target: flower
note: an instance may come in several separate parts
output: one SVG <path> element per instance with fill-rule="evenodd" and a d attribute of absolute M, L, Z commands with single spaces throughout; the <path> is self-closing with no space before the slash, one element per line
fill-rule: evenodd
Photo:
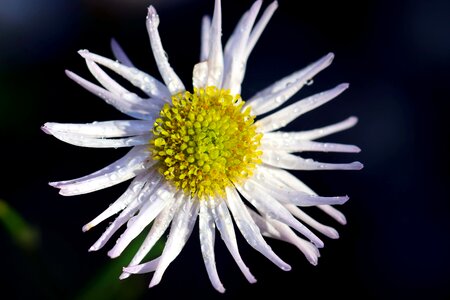
<path fill-rule="evenodd" d="M 301 115 L 333 99 L 347 89 L 348 84 L 341 84 L 331 89 L 296 102 L 279 110 L 275 110 L 295 94 L 319 72 L 331 64 L 334 55 L 331 53 L 302 69 L 276 82 L 244 102 L 239 94 L 248 56 L 278 5 L 276 1 L 267 7 L 259 20 L 255 23 L 262 1 L 256 1 L 240 20 L 223 50 L 221 42 L 221 0 L 216 0 L 212 21 L 206 16 L 202 23 L 200 62 L 193 69 L 193 92 L 186 91 L 185 87 L 170 65 L 158 32 L 159 18 L 154 8 L 150 5 L 146 23 L 153 53 L 164 84 L 153 77 L 135 68 L 118 44 L 113 39 L 112 46 L 116 61 L 82 50 L 78 52 L 85 60 L 90 71 L 103 87 L 94 84 L 69 71 L 67 75 L 76 82 L 125 114 L 136 119 L 78 124 L 45 123 L 42 130 L 65 142 L 84 147 L 104 148 L 133 147 L 125 156 L 99 171 L 77 179 L 50 183 L 66 196 L 88 193 L 109 187 L 133 178 L 127 190 L 101 214 L 82 228 L 86 231 L 115 214 L 121 212 L 90 250 L 95 251 L 103 247 L 113 234 L 127 222 L 127 227 L 108 254 L 112 258 L 119 256 L 132 240 L 151 223 L 147 237 L 128 266 L 123 269 L 121 280 L 135 273 L 154 272 L 150 287 L 159 283 L 165 270 L 181 251 L 190 235 L 198 217 L 201 250 L 208 275 L 214 288 L 221 292 L 225 290 L 217 273 L 213 247 L 217 228 L 226 246 L 247 280 L 252 283 L 256 281 L 239 254 L 233 222 L 249 244 L 283 270 L 290 270 L 290 266 L 273 252 L 263 236 L 279 239 L 295 245 L 302 251 L 311 264 L 316 265 L 323 241 L 304 224 L 331 238 L 338 238 L 337 230 L 316 221 L 298 207 L 316 206 L 342 224 L 346 222 L 344 215 L 331 205 L 342 204 L 349 200 L 347 196 L 321 197 L 286 170 L 357 170 L 362 168 L 362 163 L 333 164 L 304 159 L 291 153 L 307 151 L 360 152 L 357 146 L 318 142 L 314 140 L 351 127 L 358 121 L 354 116 L 341 122 L 318 129 L 296 132 L 276 131 Z M 115 72 L 149 95 L 144 99 L 121 86 L 101 69 L 99 64 Z M 140 263 L 166 230 L 170 230 L 162 255 L 148 262 Z M 255 122 L 255 116 L 271 113 Z"/>

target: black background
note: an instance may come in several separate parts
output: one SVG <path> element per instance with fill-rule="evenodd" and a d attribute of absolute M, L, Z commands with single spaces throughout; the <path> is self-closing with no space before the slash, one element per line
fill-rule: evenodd
<path fill-rule="evenodd" d="M 223 296 L 211 287 L 203 265 L 196 229 L 180 256 L 170 265 L 159 286 L 146 289 L 152 275 L 137 276 L 119 282 L 120 265 L 114 266 L 108 276 L 101 272 L 111 263 L 104 250 L 92 254 L 86 251 L 104 230 L 105 223 L 83 235 L 81 227 L 107 207 L 126 188 L 126 184 L 87 195 L 64 198 L 46 182 L 75 178 L 97 170 L 123 155 L 126 150 L 80 148 L 63 143 L 41 132 L 39 127 L 47 121 L 77 123 L 127 118 L 69 80 L 64 74 L 64 69 L 69 69 L 93 81 L 77 51 L 84 48 L 110 58 L 109 39 L 115 36 L 138 68 L 158 77 L 145 28 L 146 7 L 153 3 L 160 16 L 160 34 L 172 66 L 189 88 L 193 64 L 198 63 L 200 24 L 202 14 L 212 14 L 213 1 L 200 0 L 129 1 L 3 0 L 0 6 L 0 117 L 2 182 L 0 186 L 0 196 L 26 220 L 37 234 L 36 241 L 30 249 L 22 247 L 0 226 L 1 298 L 40 298 L 59 299 L 90 298 L 89 290 L 103 284 L 112 290 L 98 294 L 96 298 L 154 299 L 180 297 L 190 298 L 283 297 L 356 297 L 360 299 L 415 298 L 450 299 L 450 207 L 447 186 L 449 182 L 449 133 L 447 104 L 450 94 L 450 2 L 443 0 L 419 1 L 279 1 L 280 6 L 251 55 L 242 91 L 243 98 L 249 97 L 272 82 L 304 66 L 331 51 L 337 55 L 332 66 L 316 76 L 313 85 L 303 88 L 293 100 L 330 88 L 342 82 L 350 82 L 350 89 L 327 105 L 303 116 L 291 125 L 290 129 L 309 129 L 337 122 L 351 115 L 358 116 L 360 121 L 354 129 L 325 138 L 328 142 L 355 143 L 362 148 L 361 154 L 327 154 L 310 156 L 332 162 L 359 160 L 366 165 L 362 171 L 299 172 L 295 174 L 322 195 L 350 195 L 350 201 L 341 208 L 349 223 L 342 227 L 326 216 L 309 210 L 319 220 L 337 228 L 341 236 L 339 240 L 325 240 L 318 266 L 311 266 L 294 247 L 275 241 L 269 242 L 274 249 L 293 269 L 289 272 L 282 272 L 239 238 L 241 255 L 259 282 L 252 285 L 247 283 L 219 238 L 216 244 L 216 256 L 219 274 L 227 291 Z M 223 1 L 223 38 L 227 38 L 239 18 L 253 1 Z"/>

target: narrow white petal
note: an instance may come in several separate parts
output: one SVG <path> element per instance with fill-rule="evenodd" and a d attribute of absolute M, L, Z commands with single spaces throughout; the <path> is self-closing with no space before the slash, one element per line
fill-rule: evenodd
<path fill-rule="evenodd" d="M 201 46 L 200 57 L 200 61 L 204 61 L 207 60 L 209 53 L 210 42 L 210 38 L 211 20 L 209 16 L 205 16 L 202 18 L 201 31 Z"/>
<path fill-rule="evenodd" d="M 281 150 L 289 153 L 296 152 L 308 152 L 312 151 L 321 152 L 335 152 L 352 153 L 356 153 L 360 152 L 360 148 L 354 145 L 341 144 L 333 143 L 324 143 L 306 140 L 302 140 L 293 138 L 290 133 L 286 133 L 286 135 L 278 135 L 270 136 L 274 133 L 268 133 L 263 136 L 261 143 L 261 149 L 263 152 L 266 150 L 276 151 Z"/>
<path fill-rule="evenodd" d="M 301 100 L 282 109 L 256 122 L 260 132 L 267 132 L 274 131 L 280 128 L 285 126 L 289 123 L 294 120 L 301 115 L 314 109 L 337 97 L 341 93 L 348 88 L 348 84 L 340 84 L 334 88 L 311 96 Z"/>
<path fill-rule="evenodd" d="M 270 171 L 271 174 L 287 184 L 289 186 L 297 190 L 305 192 L 312 195 L 317 195 L 312 189 L 307 186 L 297 178 L 293 175 L 286 171 L 278 168 L 267 167 Z M 319 208 L 343 225 L 347 224 L 346 223 L 346 219 L 343 213 L 342 213 L 333 207 L 329 205 L 318 205 L 317 207 Z"/>
<path fill-rule="evenodd" d="M 152 173 L 147 174 L 143 173 L 135 177 L 135 178 L 130 184 L 126 191 L 112 204 L 104 211 L 101 214 L 85 225 L 83 226 L 82 230 L 85 232 L 97 225 L 106 219 L 119 212 L 126 208 L 137 196 L 140 192 L 146 181 Z"/>
<path fill-rule="evenodd" d="M 90 251 L 96 251 L 102 248 L 112 236 L 120 227 L 131 219 L 135 214 L 143 205 L 148 198 L 149 195 L 157 190 L 160 184 L 162 177 L 158 173 L 154 173 L 141 190 L 137 192 L 137 196 L 133 200 L 119 215 L 107 228 L 105 231 L 89 250 Z"/>
<path fill-rule="evenodd" d="M 251 184 L 257 186 L 257 188 L 261 190 L 283 204 L 293 204 L 299 206 L 314 206 L 324 204 L 336 204 L 340 205 L 345 203 L 350 198 L 347 196 L 323 197 L 309 194 L 305 192 L 296 190 L 288 186 L 282 182 L 273 177 L 269 172 L 266 176 L 260 176 L 263 174 L 257 174 L 257 176 L 248 180 Z"/>
<path fill-rule="evenodd" d="M 143 111 L 144 114 L 146 110 L 152 110 L 159 111 L 164 103 L 164 101 L 156 98 L 151 100 L 146 99 L 146 100 L 143 99 L 136 94 L 131 92 L 124 88 L 108 75 L 93 61 L 89 59 L 90 53 L 86 50 L 80 50 L 79 52 L 83 57 L 84 55 L 88 68 L 97 80 L 108 90 L 115 95 L 117 95 L 125 101 L 130 102 L 134 109 L 138 111 Z"/>
<path fill-rule="evenodd" d="M 78 52 L 85 60 L 87 66 L 92 75 L 93 75 L 102 86 L 114 94 L 118 95 L 128 93 L 130 92 L 124 88 L 108 75 L 93 61 L 85 57 L 89 54 L 89 50 L 79 50 Z"/>
<path fill-rule="evenodd" d="M 189 199 L 186 199 L 174 218 L 171 227 L 169 235 L 158 265 L 149 286 L 152 287 L 156 285 L 160 282 L 165 271 L 171 262 L 178 256 L 189 237 L 195 224 L 197 217 L 199 208 L 198 199 L 193 200 Z"/>
<path fill-rule="evenodd" d="M 194 67 L 193 71 L 192 80 L 194 88 L 203 88 L 207 86 L 208 72 L 208 62 L 206 61 L 202 61 L 204 62 L 197 63 Z"/>
<path fill-rule="evenodd" d="M 277 108 L 283 104 L 295 94 L 317 74 L 330 65 L 334 57 L 334 53 L 330 53 L 301 70 L 293 73 L 290 75 L 278 81 L 256 94 L 247 101 L 245 105 L 252 107 L 252 113 L 256 115 L 260 115 Z"/>
<path fill-rule="evenodd" d="M 173 201 L 174 191 L 170 187 L 169 183 L 164 183 L 161 187 L 156 189 L 155 192 L 149 190 L 149 192 L 142 195 L 146 200 L 139 213 L 134 217 L 132 222 L 118 240 L 113 248 L 107 254 L 112 258 L 118 257 L 129 244 L 133 240 L 143 231 L 146 226 L 150 224 L 163 209 Z"/>
<path fill-rule="evenodd" d="M 331 206 L 327 205 L 319 205 L 318 208 L 319 208 L 337 221 L 341 224 L 344 225 L 347 223 L 345 215 L 341 212 L 335 208 Z"/>
<path fill-rule="evenodd" d="M 294 132 L 275 132 L 267 133 L 270 137 L 274 137 L 280 135 L 284 137 L 289 139 L 304 140 L 313 140 L 321 138 L 337 132 L 343 131 L 352 127 L 356 124 L 358 120 L 357 117 L 352 116 L 343 121 L 324 127 L 306 131 Z"/>
<path fill-rule="evenodd" d="M 140 264 L 141 265 L 130 266 L 123 268 L 123 271 L 130 274 L 141 274 L 145 273 L 154 272 L 159 264 L 160 262 L 161 257 L 158 257 L 146 263 Z"/>
<path fill-rule="evenodd" d="M 90 138 L 92 137 L 81 136 L 77 134 L 70 134 L 66 133 L 54 132 L 53 136 L 60 140 L 70 144 L 83 147 L 98 148 L 112 148 L 129 147 L 148 144 L 152 136 L 151 134 L 129 137 L 118 139 Z"/>
<path fill-rule="evenodd" d="M 282 169 L 269 166 L 261 166 L 261 169 L 265 170 L 273 176 L 277 178 L 279 180 L 283 182 L 290 187 L 296 190 L 304 192 L 313 195 L 317 196 L 317 194 L 311 189 L 296 177 L 289 172 Z"/>
<path fill-rule="evenodd" d="M 133 63 L 131 61 L 126 54 L 116 39 L 112 38 L 111 41 L 110 46 L 111 44 L 111 49 L 115 58 L 121 63 L 126 66 L 130 67 L 134 67 Z"/>
<path fill-rule="evenodd" d="M 214 12 L 210 28 L 209 39 L 210 41 L 208 57 L 208 72 L 207 85 L 220 87 L 222 82 L 223 76 L 224 67 L 223 60 L 223 53 L 221 39 L 222 31 L 221 0 L 215 0 Z"/>
<path fill-rule="evenodd" d="M 290 170 L 359 170 L 363 168 L 363 165 L 359 162 L 355 162 L 343 164 L 327 163 L 318 162 L 311 159 L 304 159 L 298 156 L 284 152 L 280 151 L 264 151 L 261 158 L 264 163 L 275 167 L 282 168 Z"/>
<path fill-rule="evenodd" d="M 261 216 L 249 208 L 247 208 L 250 214 L 264 236 L 265 236 L 281 240 L 292 244 L 296 246 L 305 256 L 310 263 L 317 266 L 318 260 L 319 255 L 320 257 L 319 251 L 316 246 L 309 242 L 299 237 L 285 224 L 276 220 Z"/>
<path fill-rule="evenodd" d="M 208 209 L 206 201 L 200 201 L 199 228 L 199 234 L 201 250 L 206 269 L 211 283 L 216 290 L 222 293 L 226 291 L 222 284 L 218 275 L 215 260 L 214 248 L 215 236 L 215 224 L 212 215 Z"/>
<path fill-rule="evenodd" d="M 175 200 L 171 204 L 167 205 L 155 219 L 148 234 L 146 238 L 128 265 L 128 267 L 134 266 L 140 263 L 151 250 L 165 232 L 173 218 L 175 214 L 178 210 L 180 206 L 183 201 L 184 193 L 180 193 L 175 196 Z M 124 279 L 129 277 L 129 273 L 124 272 L 120 275 L 119 279 Z"/>
<path fill-rule="evenodd" d="M 60 189 L 60 194 L 67 196 L 77 195 L 91 192 L 106 188 L 135 177 L 138 173 L 143 172 L 145 168 L 151 166 L 145 162 L 149 159 L 150 154 L 147 146 L 135 146 L 123 157 L 110 165 L 98 171 L 86 176 L 71 180 L 49 183 L 50 185 Z"/>
<path fill-rule="evenodd" d="M 227 247 L 230 253 L 236 262 L 238 266 L 246 278 L 250 283 L 255 283 L 256 280 L 247 267 L 240 256 L 236 239 L 235 232 L 233 226 L 232 218 L 229 212 L 226 204 L 223 200 L 219 200 L 217 205 L 211 209 L 211 213 L 214 218 L 216 224 L 218 229 L 221 234 L 222 239 Z"/>
<path fill-rule="evenodd" d="M 333 228 L 329 226 L 323 224 L 317 221 L 308 215 L 296 206 L 291 204 L 287 204 L 286 207 L 293 215 L 313 228 L 323 234 L 330 238 L 335 239 L 339 238 L 339 235 L 337 231 Z"/>
<path fill-rule="evenodd" d="M 134 118 L 145 120 L 154 120 L 156 115 L 159 113 L 159 109 L 152 110 L 148 105 L 144 105 L 131 93 L 117 95 L 94 84 L 90 82 L 70 71 L 66 70 L 66 75 L 87 90 L 96 95 L 102 99 L 107 103 L 113 106 L 118 110 Z"/>
<path fill-rule="evenodd" d="M 79 135 L 85 136 L 91 138 L 112 138 L 132 136 L 143 135 L 147 134 L 153 129 L 153 123 L 149 121 L 133 120 L 126 120 L 122 121 L 112 121 L 96 122 L 85 124 L 55 123 L 48 122 L 43 125 L 41 129 L 48 134 L 58 134 L 56 133 Z"/>
<path fill-rule="evenodd" d="M 293 228 L 306 237 L 318 247 L 320 248 L 323 247 L 323 242 L 315 234 L 293 217 L 291 213 L 281 204 L 269 195 L 265 193 L 250 181 L 247 181 L 242 188 L 238 187 L 239 192 L 262 214 L 266 215 L 270 218 L 280 221 Z"/>
<path fill-rule="evenodd" d="M 156 11 L 152 5 L 148 9 L 147 21 L 146 23 L 151 45 L 153 53 L 157 66 L 162 77 L 171 95 L 173 95 L 185 91 L 185 87 L 180 79 L 169 64 L 167 55 L 163 48 L 158 30 L 157 29 L 159 22 L 159 17 Z"/>
<path fill-rule="evenodd" d="M 265 28 L 275 11 L 278 7 L 278 3 L 277 1 L 273 1 L 265 10 L 263 14 L 254 27 L 248 39 L 245 56 L 248 58 L 253 49 L 255 45 Z"/>
<path fill-rule="evenodd" d="M 99 55 L 90 52 L 86 50 L 81 51 L 83 52 L 79 52 L 81 56 L 88 60 L 98 63 L 106 67 L 120 75 L 127 80 L 137 87 L 150 96 L 156 98 L 148 100 L 154 102 L 162 98 L 165 101 L 170 101 L 171 97 L 170 93 L 166 86 L 152 76 L 133 67 L 127 66 Z"/>
<path fill-rule="evenodd" d="M 257 226 L 252 219 L 250 215 L 236 190 L 233 188 L 228 187 L 226 190 L 227 197 L 226 202 L 232 213 L 235 221 L 240 231 L 248 243 L 254 248 L 269 259 L 276 265 L 285 271 L 289 271 L 292 268 L 282 260 L 275 254 L 271 248 L 266 242 L 262 236 Z"/>
<path fill-rule="evenodd" d="M 232 94 L 239 94 L 241 89 L 241 85 L 245 72 L 247 59 L 246 52 L 249 35 L 261 6 L 262 2 L 263 1 L 259 0 L 254 2 L 254 3 L 248 12 L 244 15 L 231 36 L 230 46 L 227 47 L 225 60 L 227 63 L 222 88 L 230 90 Z"/>

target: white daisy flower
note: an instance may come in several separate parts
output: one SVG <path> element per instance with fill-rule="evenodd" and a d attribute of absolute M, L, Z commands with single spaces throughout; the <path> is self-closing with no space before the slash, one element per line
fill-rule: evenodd
<path fill-rule="evenodd" d="M 198 218 L 201 250 L 208 275 L 214 288 L 220 292 L 225 291 L 216 269 L 214 250 L 216 227 L 229 251 L 247 280 L 252 283 L 256 281 L 239 254 L 234 224 L 249 244 L 283 270 L 290 270 L 290 266 L 274 253 L 263 236 L 279 239 L 292 244 L 300 249 L 311 264 L 316 265 L 323 242 L 309 227 L 330 238 L 339 238 L 336 230 L 313 219 L 298 207 L 316 206 L 343 225 L 346 221 L 344 215 L 332 206 L 346 203 L 348 196 L 321 197 L 286 170 L 360 170 L 363 164 L 357 162 L 341 164 L 324 163 L 302 158 L 292 153 L 307 151 L 359 152 L 360 148 L 350 145 L 317 142 L 313 140 L 353 127 L 358 120 L 354 116 L 341 122 L 318 129 L 295 132 L 277 131 L 299 116 L 328 102 L 347 89 L 348 84 L 340 84 L 333 88 L 298 101 L 280 110 L 275 110 L 298 92 L 316 74 L 331 64 L 334 55 L 330 53 L 304 68 L 274 83 L 244 102 L 240 95 L 247 60 L 261 34 L 278 5 L 276 1 L 269 5 L 256 23 L 262 1 L 256 1 L 240 20 L 223 49 L 221 39 L 221 0 L 216 0 L 212 21 L 207 16 L 202 21 L 200 62 L 193 69 L 193 92 L 186 91 L 185 86 L 169 64 L 158 32 L 159 18 L 154 8 L 150 5 L 146 23 L 154 57 L 164 83 L 135 68 L 118 44 L 113 40 L 112 47 L 116 61 L 83 50 L 79 52 L 86 61 L 88 67 L 101 86 L 92 83 L 69 71 L 67 75 L 76 82 L 125 114 L 135 119 L 79 124 L 46 123 L 41 129 L 65 142 L 83 147 L 104 148 L 132 147 L 126 155 L 103 169 L 81 178 L 49 183 L 66 196 L 90 193 L 132 179 L 129 188 L 101 214 L 83 227 L 84 232 L 115 214 L 120 213 L 90 250 L 95 251 L 103 247 L 115 232 L 127 223 L 126 228 L 108 254 L 112 258 L 119 256 L 134 238 L 149 226 L 147 237 L 127 267 L 123 268 L 122 280 L 131 274 L 154 272 L 150 287 L 159 283 L 167 267 L 178 256 L 188 239 Z M 114 71 L 147 94 L 149 98 L 143 98 L 123 87 L 105 73 L 99 65 Z M 140 263 L 167 229 L 169 233 L 162 255 L 148 262 Z M 272 112 L 255 122 L 255 117 Z"/>

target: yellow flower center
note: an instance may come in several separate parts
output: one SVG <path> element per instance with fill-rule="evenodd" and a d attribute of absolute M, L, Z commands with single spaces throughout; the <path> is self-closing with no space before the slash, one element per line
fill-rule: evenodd
<path fill-rule="evenodd" d="M 239 95 L 230 95 L 229 90 L 223 90 L 213 86 L 203 88 L 194 89 L 194 93 L 186 92 L 172 96 L 172 105 L 165 104 L 160 113 L 160 117 L 156 119 L 153 130 L 154 136 L 150 143 L 154 160 L 159 160 L 159 169 L 162 175 L 176 187 L 183 190 L 193 197 L 197 196 L 201 199 L 209 196 L 224 195 L 226 186 L 240 183 L 251 176 L 256 165 L 261 163 L 260 157 L 262 153 L 259 149 L 262 134 L 257 132 L 254 123 L 254 116 L 250 115 L 250 108 L 242 109 L 244 102 Z"/>

